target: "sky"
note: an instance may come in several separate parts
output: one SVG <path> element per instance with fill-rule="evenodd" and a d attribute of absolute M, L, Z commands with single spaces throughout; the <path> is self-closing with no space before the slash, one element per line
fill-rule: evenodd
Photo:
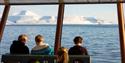
<path fill-rule="evenodd" d="M 93 17 L 109 21 L 112 21 L 117 22 L 117 5 L 115 4 L 93 4 L 89 5 L 91 4 L 78 5 L 74 4 L 76 5 L 65 5 L 65 9 L 64 14 L 66 16 L 80 16 L 89 17 Z M 9 15 L 14 15 L 12 14 L 17 13 L 23 10 L 29 10 L 39 15 L 40 16 L 57 16 L 58 10 L 58 5 L 37 5 L 31 6 L 27 5 L 23 6 L 18 5 L 16 6 L 11 6 L 10 12 Z M 0 6 L 0 14 L 2 14 L 4 6 Z M 125 4 L 123 5 L 124 7 L 124 12 L 125 10 Z"/>

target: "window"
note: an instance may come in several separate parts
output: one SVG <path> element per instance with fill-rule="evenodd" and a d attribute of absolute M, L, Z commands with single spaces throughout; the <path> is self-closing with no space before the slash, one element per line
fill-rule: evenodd
<path fill-rule="evenodd" d="M 62 37 L 62 46 L 70 48 L 70 47 L 74 46 L 73 40 L 75 36 L 82 36 L 84 40 L 84 44 L 83 44 L 88 50 L 91 57 L 92 55 L 92 62 L 95 63 L 99 62 L 100 63 L 106 62 L 109 63 L 113 62 L 114 63 L 119 63 L 120 61 L 120 54 L 119 39 L 119 35 L 117 21 L 117 9 L 116 5 L 108 4 L 95 4 L 91 5 L 66 5 L 65 8 L 64 20 L 63 24 L 64 24 L 63 28 Z"/>
<path fill-rule="evenodd" d="M 2 18 L 2 14 L 4 9 L 4 6 L 2 5 L 0 5 L 0 11 L 1 9 L 0 14 L 0 20 Z"/>
<path fill-rule="evenodd" d="M 2 44 L 0 48 L 1 48 L 1 54 L 9 53 L 10 44 L 11 45 L 13 40 L 17 40 L 18 36 L 21 34 L 27 34 L 29 37 L 29 42 L 28 40 L 27 44 L 30 50 L 35 46 L 35 36 L 39 34 L 43 35 L 45 39 L 45 43 L 47 43 L 51 46 L 53 47 L 54 46 L 55 38 L 56 27 L 57 17 L 58 6 L 56 5 L 38 5 L 40 6 L 34 5 L 36 6 L 11 6 L 11 7 L 8 18 L 7 25 L 5 28 L 2 41 L 1 44 Z"/>
<path fill-rule="evenodd" d="M 1 22 L 2 15 L 4 8 L 4 6 L 2 5 L 0 5 L 0 11 L 1 9 L 0 14 L 0 20 Z M 1 44 L 0 45 L 0 50 L 2 50 L 2 46 L 5 46 Z M 0 51 L 0 56 L 2 53 L 2 51 Z M 4 48 L 3 51 L 4 52 L 5 52 Z"/>

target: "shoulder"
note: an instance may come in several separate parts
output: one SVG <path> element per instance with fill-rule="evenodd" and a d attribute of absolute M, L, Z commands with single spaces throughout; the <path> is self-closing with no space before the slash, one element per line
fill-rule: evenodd
<path fill-rule="evenodd" d="M 75 49 L 82 48 L 78 46 L 74 46 L 69 49 Z"/>
<path fill-rule="evenodd" d="M 71 46 L 68 52 L 71 52 L 76 49 L 75 48 L 74 45 L 72 48 Z"/>
<path fill-rule="evenodd" d="M 32 51 L 44 51 L 52 49 L 48 46 L 34 46 L 36 47 L 32 48 Z"/>
<path fill-rule="evenodd" d="M 25 45 L 24 47 L 28 49 L 29 49 L 28 46 Z"/>
<path fill-rule="evenodd" d="M 51 55 L 53 51 L 52 50 L 50 47 L 48 47 L 44 48 L 35 50 L 33 49 L 31 50 L 31 54 L 38 54 L 47 55 Z"/>
<path fill-rule="evenodd" d="M 81 47 L 82 49 L 87 50 L 86 47 Z"/>
<path fill-rule="evenodd" d="M 14 42 L 11 44 L 18 44 L 18 42 L 19 41 L 15 40 L 11 42 Z"/>
<path fill-rule="evenodd" d="M 87 50 L 85 47 L 81 46 L 77 47 L 82 50 Z"/>
<path fill-rule="evenodd" d="M 17 40 L 13 40 L 13 43 L 18 42 Z"/>
<path fill-rule="evenodd" d="M 20 45 L 18 41 L 17 40 L 13 40 L 15 41 L 11 41 L 13 42 L 10 47 L 11 48 L 16 48 L 20 47 Z"/>
<path fill-rule="evenodd" d="M 69 48 L 72 49 L 76 47 L 74 46 L 72 47 Z"/>
<path fill-rule="evenodd" d="M 52 51 L 53 49 L 53 48 L 49 46 L 44 49 L 46 49 Z"/>
<path fill-rule="evenodd" d="M 47 45 L 43 45 L 39 46 L 36 45 L 36 46 L 31 49 L 34 50 L 39 50 L 44 49 L 49 47 Z"/>
<path fill-rule="evenodd" d="M 85 51 L 88 50 L 84 47 L 80 46 L 74 46 L 70 48 L 69 51 L 79 51 L 77 50 L 81 51 Z"/>

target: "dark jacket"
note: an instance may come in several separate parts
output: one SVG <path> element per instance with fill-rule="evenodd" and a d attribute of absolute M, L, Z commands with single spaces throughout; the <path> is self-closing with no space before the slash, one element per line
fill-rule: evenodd
<path fill-rule="evenodd" d="M 10 53 L 13 54 L 29 54 L 29 48 L 23 43 L 19 41 L 13 41 L 13 43 L 10 48 Z"/>
<path fill-rule="evenodd" d="M 70 48 L 68 52 L 69 55 L 88 55 L 87 49 L 81 46 L 74 46 Z"/>

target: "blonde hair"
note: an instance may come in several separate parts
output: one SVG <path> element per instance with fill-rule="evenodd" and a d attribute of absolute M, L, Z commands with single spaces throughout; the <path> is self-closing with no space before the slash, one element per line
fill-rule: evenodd
<path fill-rule="evenodd" d="M 22 42 L 26 42 L 28 40 L 28 36 L 25 34 L 21 34 L 20 36 L 19 34 L 18 40 Z"/>
<path fill-rule="evenodd" d="M 36 43 L 39 43 L 44 41 L 44 37 L 41 35 L 37 35 L 35 38 Z"/>
<path fill-rule="evenodd" d="M 69 60 L 68 49 L 64 47 L 60 47 L 62 48 L 59 48 L 58 53 L 58 57 L 57 61 L 59 62 L 68 63 Z"/>

